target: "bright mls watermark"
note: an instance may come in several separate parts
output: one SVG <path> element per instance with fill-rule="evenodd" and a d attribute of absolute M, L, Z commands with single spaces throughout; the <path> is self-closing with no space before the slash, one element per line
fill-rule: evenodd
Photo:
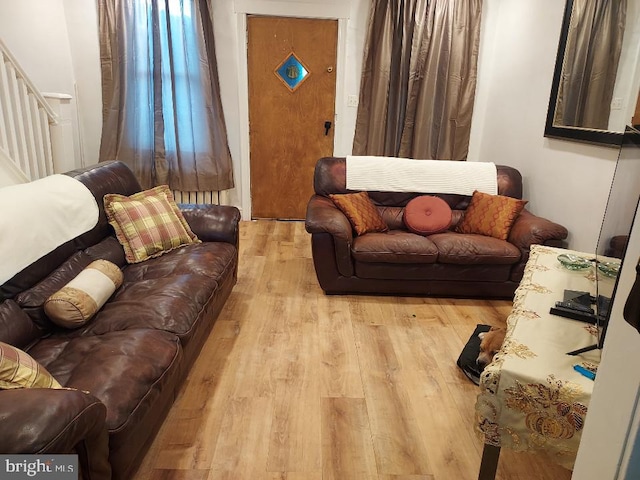
<path fill-rule="evenodd" d="M 76 480 L 79 478 L 78 459 L 78 455 L 0 455 L 0 479 L 5 480 L 25 480 L 33 479 L 37 480 L 41 479 L 54 480 Z"/>

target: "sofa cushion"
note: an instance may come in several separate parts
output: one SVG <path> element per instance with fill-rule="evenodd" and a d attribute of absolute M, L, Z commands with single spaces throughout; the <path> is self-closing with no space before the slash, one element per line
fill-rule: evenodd
<path fill-rule="evenodd" d="M 437 246 L 428 238 L 408 232 L 399 230 L 393 230 L 385 233 L 371 233 L 354 239 L 352 249 L 353 258 L 360 262 L 383 263 L 436 263 L 438 256 Z"/>
<path fill-rule="evenodd" d="M 42 366 L 27 353 L 6 343 L 0 342 L 0 390 L 4 389 L 27 388 L 62 388 L 56 379 Z"/>
<path fill-rule="evenodd" d="M 25 349 L 29 345 L 34 342 L 42 336 L 42 332 L 25 312 L 12 300 L 6 300 L 0 304 L 0 341 Z"/>
<path fill-rule="evenodd" d="M 127 265 L 124 249 L 115 236 L 108 236 L 96 244 L 84 250 L 84 251 L 92 260 L 102 259 L 110 261 L 121 268 Z"/>
<path fill-rule="evenodd" d="M 460 224 L 457 225 L 456 230 L 461 233 L 476 234 L 494 237 L 502 240 L 506 240 L 513 224 L 527 202 L 522 200 L 500 195 L 492 195 L 476 191 L 475 190 L 470 203 Z"/>
<path fill-rule="evenodd" d="M 174 200 L 168 186 L 162 185 L 127 197 L 119 194 L 108 194 L 104 196 L 104 208 L 110 223 L 116 232 L 116 236 L 124 248 L 127 261 L 131 263 L 138 263 L 161 255 L 182 246 L 200 242 L 189 227 Z"/>
<path fill-rule="evenodd" d="M 135 418 L 143 416 L 157 398 L 172 394 L 161 391 L 166 387 L 167 379 L 178 372 L 181 353 L 178 338 L 170 333 L 145 329 L 139 329 L 123 332 L 113 332 L 102 335 L 72 338 L 55 335 L 42 339 L 29 352 L 66 386 L 89 392 L 107 406 L 107 424 L 110 431 L 121 431 L 136 423 Z"/>
<path fill-rule="evenodd" d="M 44 308 L 46 315 L 56 324 L 65 328 L 77 328 L 89 321 L 123 282 L 123 274 L 118 266 L 106 260 L 95 260 L 61 289 L 56 292 L 45 301 Z"/>
<path fill-rule="evenodd" d="M 370 199 L 367 192 L 357 192 L 359 193 L 348 194 L 330 195 L 330 197 L 336 205 L 347 217 L 356 233 L 360 235 L 371 232 L 386 232 L 388 228 L 375 205 Z"/>
<path fill-rule="evenodd" d="M 388 282 L 389 290 L 385 290 L 388 294 L 394 287 L 396 292 L 401 293 L 403 289 L 398 289 L 398 282 L 429 281 L 438 282 L 438 285 L 433 287 L 435 291 L 447 291 L 446 287 L 442 290 L 444 284 L 459 284 L 456 290 L 465 288 L 464 284 L 468 282 L 498 283 L 508 281 L 511 269 L 511 265 L 454 265 L 441 263 L 429 264 L 372 263 L 366 262 L 355 262 L 354 269 L 357 277 L 361 280 L 377 280 Z M 446 295 L 458 295 L 453 292 Z M 423 289 L 422 294 L 426 293 Z"/>
<path fill-rule="evenodd" d="M 25 311 L 40 328 L 46 331 L 56 327 L 46 315 L 43 307 L 46 300 L 54 293 L 59 290 L 76 276 L 91 262 L 91 258 L 83 252 L 76 252 L 55 269 L 51 271 L 49 275 L 34 286 L 16 295 L 15 300 L 18 305 Z"/>
<path fill-rule="evenodd" d="M 404 212 L 404 207 L 394 206 L 380 206 L 378 210 L 389 230 L 405 230 L 406 228 L 403 218 Z"/>
<path fill-rule="evenodd" d="M 88 324 L 73 333 L 79 335 L 100 335 L 108 332 L 138 328 L 148 328 L 168 331 L 177 334 L 185 344 L 209 302 L 216 297 L 220 283 L 233 276 L 236 265 L 235 247 L 230 244 L 218 242 L 191 245 L 141 263 L 129 265 L 124 270 L 124 281 L 121 287 Z"/>
<path fill-rule="evenodd" d="M 520 249 L 506 241 L 487 236 L 449 232 L 445 232 L 429 236 L 430 240 L 434 243 L 438 251 L 438 263 L 468 265 L 478 264 L 509 265 L 517 263 L 521 256 Z"/>
<path fill-rule="evenodd" d="M 452 217 L 452 211 L 449 205 L 442 199 L 434 196 L 424 195 L 415 198 L 409 202 L 405 208 L 403 217 L 404 223 L 409 231 L 421 235 L 428 235 L 438 233 L 448 229 L 451 223 Z"/>

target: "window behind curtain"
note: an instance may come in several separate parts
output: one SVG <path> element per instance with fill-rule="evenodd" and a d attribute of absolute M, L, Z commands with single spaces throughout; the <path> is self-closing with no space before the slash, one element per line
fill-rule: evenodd
<path fill-rule="evenodd" d="M 153 82 L 154 70 L 159 69 L 161 77 L 162 105 L 164 124 L 164 147 L 167 152 L 176 152 L 179 141 L 181 151 L 198 152 L 207 147 L 203 130 L 204 125 L 194 122 L 194 111 L 204 109 L 204 99 L 202 93 L 202 81 L 200 77 L 200 65 L 192 60 L 199 55 L 193 19 L 191 3 L 178 0 L 169 0 L 155 5 L 150 1 L 133 2 L 137 21 L 134 32 L 137 52 L 147 52 L 147 55 L 135 55 L 133 59 L 135 63 L 135 86 L 127 100 L 137 105 L 136 113 L 128 118 L 129 127 L 143 131 L 153 131 L 154 86 Z M 142 147 L 153 149 L 154 141 L 153 136 L 146 136 Z M 154 36 L 153 21 L 157 24 L 158 46 L 154 45 Z"/>
<path fill-rule="evenodd" d="M 233 187 L 232 167 L 219 92 L 212 21 L 208 2 L 197 0 L 98 0 L 103 84 L 104 117 L 100 160 L 120 159 L 129 165 L 145 188 L 159 184 L 168 184 L 173 190 L 190 191 L 217 191 Z"/>

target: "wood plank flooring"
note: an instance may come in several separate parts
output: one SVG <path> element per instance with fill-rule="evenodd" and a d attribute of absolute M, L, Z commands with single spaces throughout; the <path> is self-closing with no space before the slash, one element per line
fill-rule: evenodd
<path fill-rule="evenodd" d="M 302 222 L 257 221 L 241 223 L 239 280 L 136 476 L 136 480 L 474 480 L 478 475 L 482 446 L 473 429 L 477 388 L 456 368 L 455 361 L 477 323 L 503 325 L 512 305 L 508 301 L 360 296 L 325 296 L 317 283 L 311 257 L 310 240 Z M 517 454 L 505 449 L 501 455 L 497 480 L 570 480 L 571 473 L 540 455 Z"/>

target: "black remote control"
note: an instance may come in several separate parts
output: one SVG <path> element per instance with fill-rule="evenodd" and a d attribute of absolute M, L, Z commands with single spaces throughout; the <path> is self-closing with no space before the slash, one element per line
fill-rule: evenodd
<path fill-rule="evenodd" d="M 593 314 L 594 310 L 588 306 L 577 302 L 567 301 L 556 301 L 556 307 L 558 307 L 575 310 L 582 312 Z"/>
<path fill-rule="evenodd" d="M 596 324 L 598 317 L 594 314 L 578 310 L 571 308 L 566 308 L 559 306 L 551 307 L 550 312 L 551 314 L 580 321 L 591 324 Z"/>

